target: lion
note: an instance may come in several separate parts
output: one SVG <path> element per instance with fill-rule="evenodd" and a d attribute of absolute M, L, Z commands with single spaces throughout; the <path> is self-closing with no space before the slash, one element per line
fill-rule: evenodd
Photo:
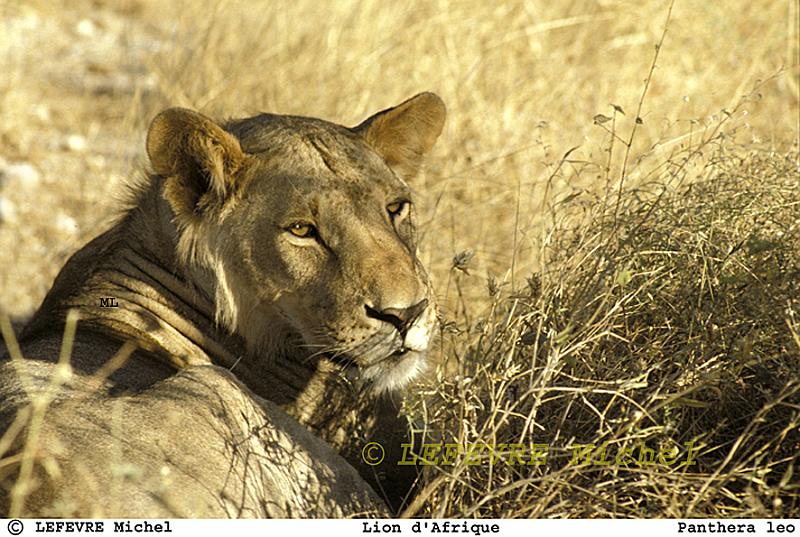
<path fill-rule="evenodd" d="M 191 109 L 169 108 L 153 118 L 145 141 L 151 172 L 133 188 L 131 200 L 118 221 L 68 259 L 37 312 L 20 334 L 20 351 L 0 360 L 1 452 L 9 448 L 0 464 L 0 508 L 14 516 L 213 517 L 314 517 L 379 516 L 395 513 L 412 488 L 414 476 L 396 463 L 409 430 L 396 405 L 405 388 L 426 369 L 437 324 L 436 304 L 430 280 L 418 257 L 412 180 L 443 129 L 446 111 L 440 97 L 423 92 L 350 128 L 316 118 L 268 114 L 220 123 Z M 362 460 L 362 449 L 368 440 L 382 443 L 387 461 L 374 468 Z"/>

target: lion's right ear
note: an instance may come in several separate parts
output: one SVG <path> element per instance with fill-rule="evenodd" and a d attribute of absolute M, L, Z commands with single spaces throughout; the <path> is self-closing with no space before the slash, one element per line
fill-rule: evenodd
<path fill-rule="evenodd" d="M 170 108 L 157 115 L 152 122 L 148 132 L 146 145 L 149 158 L 155 173 L 165 177 L 164 195 L 178 218 L 185 223 L 199 216 L 208 208 L 221 205 L 234 189 L 236 172 L 240 169 L 245 157 L 237 139 L 209 118 L 197 112 L 180 108 Z"/>
<path fill-rule="evenodd" d="M 417 95 L 394 107 L 379 112 L 352 129 L 363 137 L 398 175 L 405 180 L 409 180 L 417 174 L 424 155 L 429 152 L 442 131 L 446 115 L 446 109 L 442 99 L 429 91 Z"/>

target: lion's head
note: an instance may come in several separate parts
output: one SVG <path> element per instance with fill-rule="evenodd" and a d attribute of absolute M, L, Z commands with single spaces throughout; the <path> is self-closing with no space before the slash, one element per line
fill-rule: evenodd
<path fill-rule="evenodd" d="M 183 109 L 169 109 L 156 116 L 148 132 L 147 149 L 154 172 L 164 179 L 164 193 L 177 225 L 178 251 L 193 273 L 214 294 L 218 321 L 244 338 L 251 353 L 262 354 L 288 345 L 305 356 L 322 355 L 358 371 L 376 390 L 400 388 L 422 368 L 436 322 L 434 298 L 427 274 L 417 258 L 413 195 L 407 181 L 417 173 L 421 160 L 441 134 L 446 110 L 439 97 L 425 92 L 393 108 L 380 112 L 352 129 L 313 118 L 265 114 L 220 125 L 199 113 Z"/>

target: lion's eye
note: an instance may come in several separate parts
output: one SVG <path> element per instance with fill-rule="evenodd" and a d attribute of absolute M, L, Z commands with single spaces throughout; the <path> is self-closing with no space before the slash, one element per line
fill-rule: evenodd
<path fill-rule="evenodd" d="M 297 237 L 303 238 L 307 238 L 312 237 L 316 235 L 316 229 L 313 225 L 306 223 L 298 222 L 290 225 L 287 229 L 291 234 Z"/>
<path fill-rule="evenodd" d="M 386 208 L 388 212 L 392 217 L 396 217 L 401 215 L 405 210 L 410 202 L 404 200 L 400 200 L 389 204 Z"/>

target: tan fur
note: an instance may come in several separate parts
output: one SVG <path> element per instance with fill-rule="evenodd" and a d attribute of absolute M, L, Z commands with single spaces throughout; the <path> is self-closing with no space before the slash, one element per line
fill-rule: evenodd
<path fill-rule="evenodd" d="M 439 98 L 426 92 L 349 129 L 317 119 L 267 114 L 221 124 L 188 109 L 168 109 L 153 119 L 146 143 L 153 171 L 120 221 L 74 255 L 62 270 L 40 308 L 21 336 L 25 362 L 0 361 L 0 427 L 7 428 L 16 413 L 43 392 L 53 374 L 67 311 L 76 310 L 81 317 L 71 360 L 73 373 L 46 414 L 38 449 L 35 486 L 27 491 L 24 514 L 132 516 L 348 516 L 387 513 L 377 491 L 396 508 L 413 480 L 395 465 L 407 429 L 397 414 L 396 395 L 425 367 L 427 349 L 436 321 L 434 299 L 425 271 L 417 259 L 412 204 L 408 184 L 443 128 L 445 109 Z M 136 353 L 96 389 L 93 379 L 126 340 L 136 342 Z M 360 462 L 361 447 L 372 439 L 387 447 L 387 462 L 376 470 Z M 18 467 L 9 463 L 0 474 L 0 506 L 10 507 Z M 312 224 L 317 233 L 299 238 L 290 229 Z M 100 308 L 100 298 L 115 297 L 120 308 Z M 26 377 L 32 378 L 30 394 L 22 390 Z M 19 435 L 14 445 L 21 451 L 26 437 Z"/>

